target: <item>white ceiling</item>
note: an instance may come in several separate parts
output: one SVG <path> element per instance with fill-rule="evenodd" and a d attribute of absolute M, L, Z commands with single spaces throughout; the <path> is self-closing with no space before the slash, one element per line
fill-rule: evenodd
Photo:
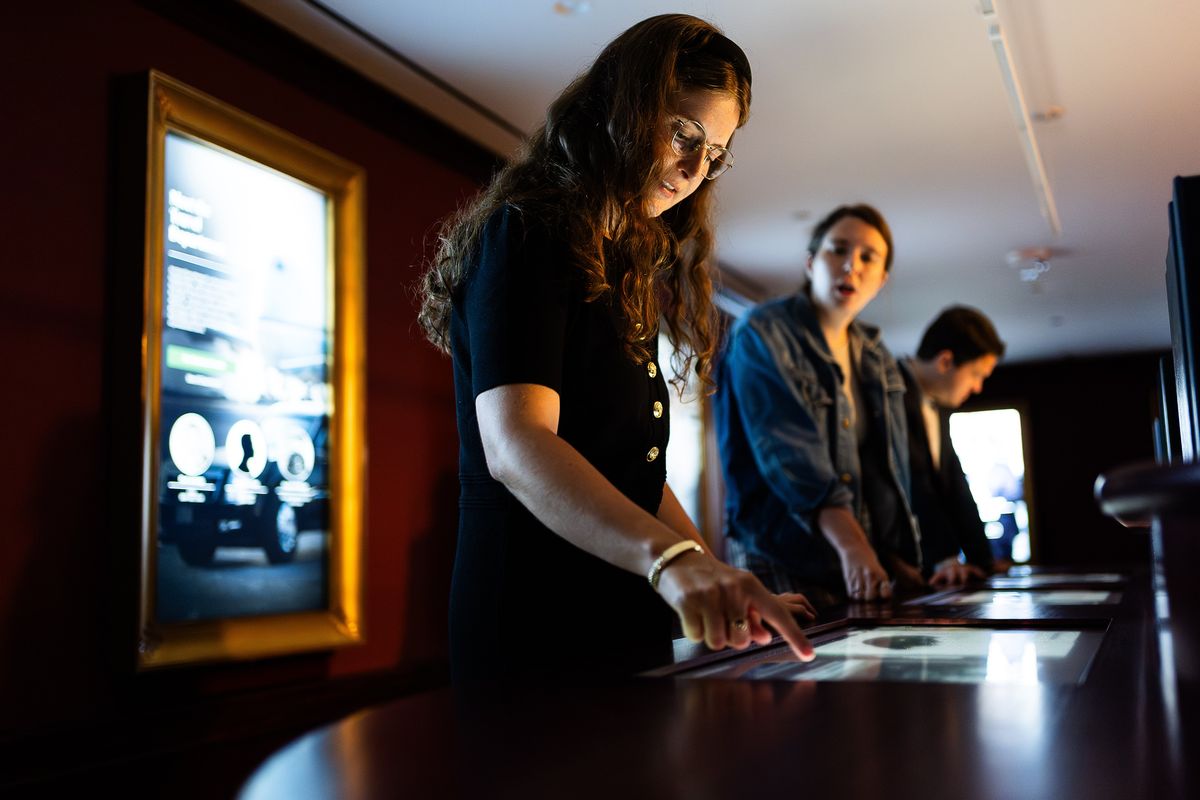
<path fill-rule="evenodd" d="M 719 260 L 776 295 L 796 288 L 808 230 L 818 216 L 842 202 L 867 201 L 882 209 L 894 229 L 896 256 L 892 280 L 863 316 L 882 328 L 895 353 L 911 352 L 926 322 L 944 305 L 967 302 L 988 312 L 1009 344 L 1009 361 L 1170 347 L 1163 283 L 1171 177 L 1200 171 L 1200 1 L 1179 0 L 994 0 L 1030 113 L 1062 107 L 1061 118 L 1033 124 L 1063 229 L 1056 237 L 1042 215 L 979 0 L 590 0 L 586 13 L 557 14 L 554 0 L 444 0 L 438 3 L 348 0 L 242 0 L 501 155 L 513 151 L 519 131 L 531 131 L 559 90 L 623 29 L 649 15 L 683 10 L 711 20 L 745 48 L 755 70 L 753 116 L 736 140 L 737 167 L 720 180 Z M 1029 246 L 1060 250 L 1039 282 L 1024 284 L 1006 255 Z M 422 70 L 454 89 L 450 93 L 420 74 Z M 488 109 L 502 124 L 481 115 L 472 104 Z"/>

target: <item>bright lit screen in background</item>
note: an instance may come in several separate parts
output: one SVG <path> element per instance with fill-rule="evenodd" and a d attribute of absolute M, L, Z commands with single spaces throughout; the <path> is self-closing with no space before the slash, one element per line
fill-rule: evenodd
<path fill-rule="evenodd" d="M 960 459 L 995 555 L 1019 563 L 1027 562 L 1030 557 L 1029 518 L 1024 489 L 1025 465 L 1020 412 L 1013 408 L 953 413 L 950 418 L 950 432 L 955 450 Z"/>
<path fill-rule="evenodd" d="M 329 198 L 316 188 L 210 144 L 169 131 L 164 143 L 161 425 L 156 614 L 159 622 L 192 621 L 225 617 L 318 610 L 325 607 L 328 536 L 328 430 L 332 407 L 329 356 L 333 341 L 331 310 Z"/>
<path fill-rule="evenodd" d="M 667 451 L 666 467 L 668 484 L 693 522 L 700 528 L 702 524 L 701 505 L 701 478 L 703 458 L 703 440 L 702 405 L 698 398 L 694 379 L 688 381 L 682 401 L 673 383 L 668 383 L 670 398 L 670 435 Z M 674 377 L 671 355 L 674 351 L 666 335 L 660 332 L 659 345 L 659 361 L 668 382 Z M 716 533 L 701 530 L 702 534 L 712 535 Z"/>

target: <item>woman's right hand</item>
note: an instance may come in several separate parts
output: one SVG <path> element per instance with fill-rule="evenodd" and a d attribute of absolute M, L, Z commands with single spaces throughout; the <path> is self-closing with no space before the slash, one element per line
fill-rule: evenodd
<path fill-rule="evenodd" d="M 789 645 L 800 661 L 811 661 L 814 651 L 785 603 L 766 589 L 752 573 L 732 567 L 706 554 L 690 553 L 676 559 L 664 568 L 659 579 L 658 592 L 679 616 L 685 636 L 693 642 L 704 642 L 712 651 L 730 647 L 742 650 L 752 642 L 767 645 L 774 637 L 764 623 L 775 630 Z"/>

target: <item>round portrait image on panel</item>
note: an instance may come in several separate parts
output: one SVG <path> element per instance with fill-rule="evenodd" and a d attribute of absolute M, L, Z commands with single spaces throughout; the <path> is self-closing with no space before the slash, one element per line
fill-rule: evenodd
<path fill-rule="evenodd" d="M 232 425 L 226 437 L 225 448 L 226 459 L 232 470 L 256 479 L 264 470 L 268 461 L 268 451 L 265 437 L 260 427 L 251 420 L 241 419 Z"/>
<path fill-rule="evenodd" d="M 315 449 L 313 440 L 301 426 L 294 422 L 288 422 L 283 428 L 277 441 L 276 459 L 281 473 L 286 480 L 300 482 L 307 480 L 315 465 Z"/>
<path fill-rule="evenodd" d="M 182 474 L 192 476 L 200 476 L 212 465 L 215 454 L 215 436 L 212 428 L 205 418 L 197 413 L 189 412 L 178 417 L 172 425 L 169 433 L 168 446 L 170 458 Z"/>

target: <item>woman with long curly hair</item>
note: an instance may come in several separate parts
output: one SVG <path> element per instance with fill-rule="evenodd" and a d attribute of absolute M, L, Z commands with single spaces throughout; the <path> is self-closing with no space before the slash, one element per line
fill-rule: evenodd
<path fill-rule="evenodd" d="M 687 636 L 716 649 L 768 642 L 774 627 L 805 660 L 813 653 L 791 614 L 812 614 L 803 596 L 772 596 L 757 579 L 714 558 L 664 480 L 670 400 L 657 348 L 660 319 L 676 351 L 676 381 L 692 372 L 709 386 L 716 335 L 710 283 L 712 180 L 732 166 L 731 138 L 749 115 L 751 71 L 743 50 L 707 22 L 682 14 L 642 20 L 613 41 L 549 108 L 545 122 L 478 198 L 444 225 L 435 258 L 424 278 L 421 323 L 430 341 L 453 355 L 460 447 L 460 525 L 451 596 L 451 663 L 456 681 L 507 675 L 626 674 L 670 661 L 673 611 Z"/>

